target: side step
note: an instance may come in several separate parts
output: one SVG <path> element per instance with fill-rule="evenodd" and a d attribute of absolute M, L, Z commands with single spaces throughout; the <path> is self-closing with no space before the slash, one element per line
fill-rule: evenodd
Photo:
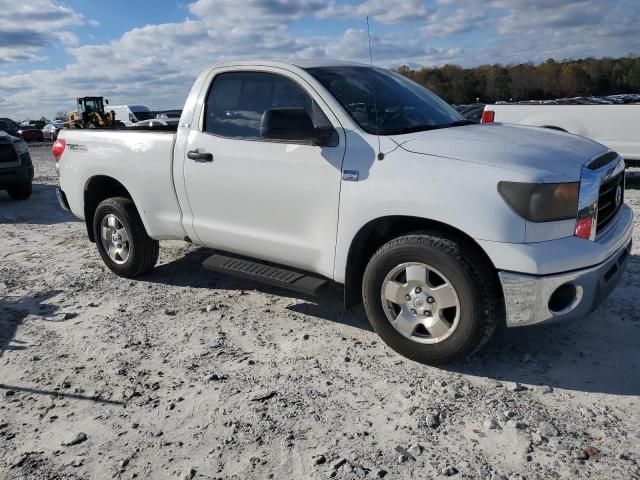
<path fill-rule="evenodd" d="M 202 264 L 205 269 L 228 274 L 287 289 L 306 294 L 315 295 L 320 291 L 320 289 L 328 284 L 328 280 L 323 278 L 311 276 L 307 274 L 257 261 L 219 254 L 214 254 L 205 260 Z"/>

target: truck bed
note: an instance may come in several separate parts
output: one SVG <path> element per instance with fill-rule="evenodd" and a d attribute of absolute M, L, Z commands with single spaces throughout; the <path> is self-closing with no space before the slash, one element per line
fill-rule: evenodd
<path fill-rule="evenodd" d="M 129 192 L 138 207 L 144 210 L 143 217 L 147 231 L 156 239 L 170 239 L 183 238 L 184 234 L 180 225 L 181 213 L 175 194 L 173 179 L 173 146 L 175 135 L 170 129 L 72 129 L 60 131 L 58 138 L 66 141 L 65 161 L 60 162 L 61 176 L 61 187 L 66 194 L 72 212 L 80 218 L 84 218 L 84 193 L 92 189 L 88 181 L 97 175 L 111 177 L 120 183 Z"/>
<path fill-rule="evenodd" d="M 122 132 L 140 132 L 144 131 L 148 132 L 169 133 L 176 133 L 178 126 L 176 125 L 168 125 L 166 126 L 141 126 L 109 128 L 97 128 L 85 129 L 92 131 L 107 131 L 111 132 L 115 131 Z M 84 129 L 62 129 L 65 130 L 76 131 Z"/>

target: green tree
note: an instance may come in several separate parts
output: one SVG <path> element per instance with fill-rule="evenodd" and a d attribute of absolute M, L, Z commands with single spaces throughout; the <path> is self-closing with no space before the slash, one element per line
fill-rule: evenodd
<path fill-rule="evenodd" d="M 627 57 L 614 59 L 610 58 L 573 60 L 559 62 L 553 59 L 549 59 L 539 65 L 527 64 L 508 65 L 504 66 L 499 64 L 487 65 L 466 69 L 456 65 L 446 65 L 439 67 L 431 67 L 425 66 L 415 70 L 405 65 L 398 68 L 398 72 L 425 86 L 451 103 L 473 103 L 477 97 L 486 103 L 501 100 L 551 99 L 567 96 L 607 95 L 629 93 L 640 93 L 640 57 L 631 55 Z"/>

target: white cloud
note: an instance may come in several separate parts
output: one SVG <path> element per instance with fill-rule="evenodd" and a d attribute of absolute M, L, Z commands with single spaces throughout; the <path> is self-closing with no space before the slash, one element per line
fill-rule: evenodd
<path fill-rule="evenodd" d="M 423 31 L 429 36 L 445 37 L 462 33 L 467 32 L 481 25 L 486 17 L 486 10 L 482 8 L 472 9 L 459 8 L 452 12 L 441 10 L 429 17 L 428 24 Z"/>
<path fill-rule="evenodd" d="M 364 16 L 370 16 L 375 20 L 383 23 L 392 24 L 424 20 L 430 12 L 430 10 L 425 1 L 417 0 L 397 0 L 391 4 L 386 0 L 367 0 L 355 8 L 355 15 L 361 18 Z"/>
<path fill-rule="evenodd" d="M 66 27 L 83 24 L 83 17 L 72 9 L 49 0 L 31 0 L 26 2 L 7 0 L 0 0 L 0 64 L 21 61 L 43 60 L 37 53 L 40 49 L 50 45 L 58 39 L 66 43 L 72 39 L 73 33 L 61 31 Z"/>
<path fill-rule="evenodd" d="M 66 6 L 52 0 L 34 0 L 24 1 L 0 0 L 0 26 L 6 27 L 11 26 L 16 29 L 24 28 L 28 28 L 33 31 L 38 31 L 42 32 L 56 30 L 73 25 L 77 25 L 84 22 L 83 16 L 72 9 Z"/>
<path fill-rule="evenodd" d="M 60 31 L 58 32 L 54 32 L 54 36 L 61 42 L 66 45 L 71 46 L 77 46 L 80 42 L 78 36 L 72 32 L 68 31 Z"/>

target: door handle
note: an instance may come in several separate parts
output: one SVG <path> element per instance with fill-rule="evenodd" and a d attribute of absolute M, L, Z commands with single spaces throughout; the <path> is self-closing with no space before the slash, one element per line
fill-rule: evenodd
<path fill-rule="evenodd" d="M 187 152 L 187 157 L 192 160 L 202 162 L 212 162 L 213 160 L 213 155 L 210 153 L 206 153 L 200 152 L 196 150 L 192 150 Z"/>

